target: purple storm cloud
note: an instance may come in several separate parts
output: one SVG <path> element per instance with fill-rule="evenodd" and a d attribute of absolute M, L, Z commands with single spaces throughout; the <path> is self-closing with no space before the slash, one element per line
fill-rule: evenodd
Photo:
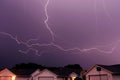
<path fill-rule="evenodd" d="M 0 0 L 0 53 L 1 51 L 0 57 L 1 61 L 0 62 L 2 66 L 10 66 L 17 63 L 26 62 L 32 62 L 39 63 L 47 65 L 60 66 L 71 63 L 78 63 L 85 67 L 85 68 L 90 66 L 94 64 L 118 64 L 119 62 L 119 57 L 120 46 L 119 48 L 120 40 L 120 36 L 119 38 L 120 30 L 120 10 L 118 9 L 120 6 L 119 4 L 120 2 L 119 0 L 64 0 Z"/>

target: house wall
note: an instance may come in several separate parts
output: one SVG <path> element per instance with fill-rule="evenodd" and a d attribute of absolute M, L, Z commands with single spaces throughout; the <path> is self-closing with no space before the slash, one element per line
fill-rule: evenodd
<path fill-rule="evenodd" d="M 113 75 L 113 80 L 120 80 L 120 75 L 116 76 L 117 75 Z"/>
<path fill-rule="evenodd" d="M 96 69 L 96 67 L 93 68 L 93 69 L 89 71 L 86 75 L 86 80 L 90 80 L 89 79 L 90 74 L 91 76 L 100 75 L 98 74 L 103 75 L 103 74 L 107 75 L 108 79 L 107 77 L 108 80 L 112 80 L 112 76 L 111 73 L 101 68 L 100 74 Z"/>
<path fill-rule="evenodd" d="M 29 80 L 29 78 L 21 77 L 16 77 L 16 79 L 14 80 Z"/>

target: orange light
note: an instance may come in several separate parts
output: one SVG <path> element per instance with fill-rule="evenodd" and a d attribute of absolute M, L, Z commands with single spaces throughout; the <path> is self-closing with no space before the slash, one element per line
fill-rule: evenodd
<path fill-rule="evenodd" d="M 12 80 L 15 80 L 16 76 L 12 76 Z"/>
<path fill-rule="evenodd" d="M 73 80 L 77 77 L 72 77 L 72 80 Z"/>

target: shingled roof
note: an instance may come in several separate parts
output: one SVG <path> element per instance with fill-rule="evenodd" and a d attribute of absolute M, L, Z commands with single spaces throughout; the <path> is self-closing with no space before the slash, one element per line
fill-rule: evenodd
<path fill-rule="evenodd" d="M 116 65 L 97 65 L 99 66 L 112 72 L 113 75 L 120 75 L 120 64 Z"/>

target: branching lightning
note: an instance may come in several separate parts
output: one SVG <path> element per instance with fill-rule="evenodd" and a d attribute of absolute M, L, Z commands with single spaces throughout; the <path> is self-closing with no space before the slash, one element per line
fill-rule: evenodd
<path fill-rule="evenodd" d="M 18 51 L 25 54 L 27 54 L 31 51 L 34 51 L 37 56 L 41 56 L 39 50 L 35 49 L 34 46 L 42 47 L 46 47 L 51 46 L 55 47 L 60 50 L 63 51 L 67 52 L 72 51 L 79 51 L 80 53 L 89 52 L 94 50 L 98 52 L 105 53 L 112 53 L 116 50 L 120 43 L 120 40 L 114 43 L 110 44 L 106 46 L 94 47 L 86 49 L 81 49 L 77 47 L 73 48 L 65 49 L 61 46 L 54 43 L 55 39 L 55 37 L 54 33 L 50 27 L 49 28 L 48 22 L 49 18 L 48 13 L 47 9 L 48 11 L 48 7 L 50 0 L 47 0 L 47 1 L 44 8 L 45 12 L 45 14 L 46 18 L 44 22 L 45 24 L 46 30 L 47 28 L 49 32 L 50 32 L 52 40 L 50 43 L 46 44 L 35 43 L 31 43 L 31 42 L 39 40 L 40 39 L 29 39 L 28 41 L 24 42 L 20 40 L 19 40 L 17 36 L 12 36 L 14 35 L 4 32 L 0 32 L 1 35 L 7 36 L 14 40 L 18 45 L 22 44 L 26 46 L 28 49 L 26 51 L 20 50 Z M 113 47 L 109 50 L 104 50 L 100 48 L 109 47 L 111 46 Z M 95 5 L 95 11 L 96 9 L 96 3 Z M 105 6 L 104 9 L 105 10 L 106 10 Z M 97 18 L 97 15 L 96 16 Z"/>
<path fill-rule="evenodd" d="M 52 42 L 48 44 L 38 44 L 40 43 L 32 44 L 27 44 L 31 41 L 38 40 L 36 39 L 31 39 L 26 42 L 25 42 L 18 40 L 17 36 L 15 36 L 15 37 L 8 33 L 2 32 L 0 32 L 0 34 L 5 35 L 3 36 L 8 36 L 15 41 L 16 41 L 16 42 L 18 45 L 23 44 L 29 48 L 25 51 L 19 50 L 19 52 L 26 54 L 27 54 L 31 51 L 34 51 L 37 56 L 40 56 L 39 51 L 37 49 L 31 48 L 35 46 L 44 47 L 53 46 L 59 49 L 59 50 L 68 52 L 69 51 L 76 51 L 76 50 L 83 53 L 86 52 L 92 51 L 93 50 L 103 53 L 113 53 L 117 48 L 120 43 L 120 41 L 116 42 L 118 43 L 111 44 L 107 46 L 101 46 L 100 48 L 97 47 L 85 49 L 81 49 L 76 47 L 75 48 L 65 49 L 62 47 L 56 44 L 55 44 Z M 102 47 L 109 47 L 110 46 L 113 45 L 112 49 L 108 51 L 107 51 L 100 49 Z"/>
<path fill-rule="evenodd" d="M 30 39 L 26 42 L 25 42 L 18 40 L 18 37 L 16 36 L 14 36 L 8 33 L 4 32 L 0 32 L 0 34 L 5 35 L 3 36 L 7 36 L 14 40 L 18 45 L 22 44 L 26 46 L 27 47 L 29 48 L 25 51 L 19 50 L 19 52 L 27 54 L 28 53 L 31 51 L 35 51 L 35 54 L 39 56 L 38 52 L 39 51 L 31 47 L 31 45 L 29 45 L 29 42 L 37 40 L 38 39 Z"/>

